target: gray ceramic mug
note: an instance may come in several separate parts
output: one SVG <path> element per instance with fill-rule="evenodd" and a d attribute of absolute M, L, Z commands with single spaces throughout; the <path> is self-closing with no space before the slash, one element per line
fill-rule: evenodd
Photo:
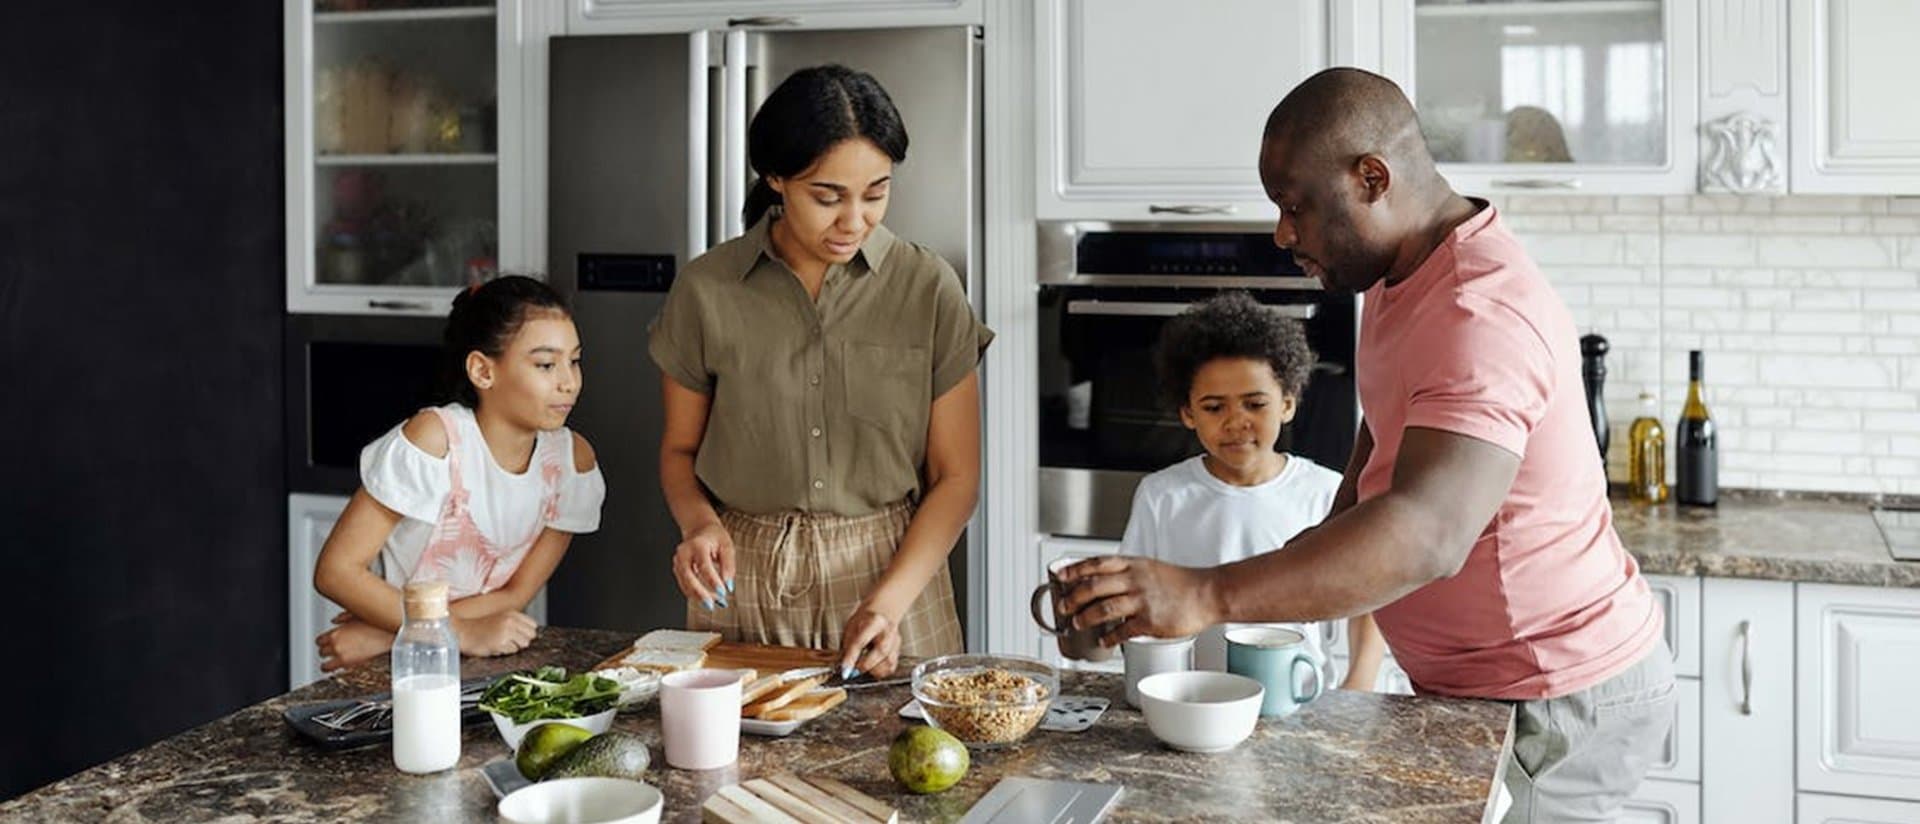
<path fill-rule="evenodd" d="M 1066 588 L 1059 579 L 1060 571 L 1085 559 L 1075 558 L 1063 558 L 1050 563 L 1047 568 L 1048 580 L 1033 591 L 1030 601 L 1030 611 L 1034 621 L 1045 631 L 1056 638 L 1060 653 L 1067 658 L 1093 662 L 1106 661 L 1112 657 L 1115 649 L 1100 644 L 1100 638 L 1106 629 L 1104 625 L 1080 629 L 1073 629 L 1070 616 L 1060 615 L 1058 605 L 1064 597 Z M 1051 623 L 1042 615 L 1041 598 L 1050 595 L 1053 607 L 1047 610 L 1054 617 Z"/>
<path fill-rule="evenodd" d="M 1232 629 L 1227 632 L 1227 671 L 1251 678 L 1261 683 L 1266 690 L 1260 713 L 1266 717 L 1285 717 L 1319 696 L 1324 688 L 1323 676 L 1303 634 L 1291 628 L 1255 626 Z M 1311 690 L 1302 694 L 1299 673 L 1304 669 L 1310 676 Z"/>

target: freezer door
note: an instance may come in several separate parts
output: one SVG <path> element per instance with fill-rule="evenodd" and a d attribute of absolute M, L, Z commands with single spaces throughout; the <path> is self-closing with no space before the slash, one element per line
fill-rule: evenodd
<path fill-rule="evenodd" d="M 755 32 L 748 38 L 747 98 L 751 111 L 785 78 L 800 68 L 835 62 L 871 74 L 885 88 L 899 111 L 910 139 L 907 160 L 896 168 L 885 225 L 897 236 L 928 246 L 946 258 L 977 296 L 972 270 L 978 259 L 981 191 L 978 150 L 979 110 L 977 47 L 972 26 L 922 28 Z"/>
<path fill-rule="evenodd" d="M 549 618 L 553 624 L 635 630 L 684 624 L 685 605 L 672 579 L 670 558 L 679 536 L 658 484 L 658 445 L 663 426 L 658 373 L 646 354 L 646 329 L 663 302 L 674 272 L 706 247 L 709 80 L 707 34 L 554 38 L 551 49 L 549 281 L 571 300 L 585 353 L 582 395 L 568 425 L 592 443 L 609 488 L 599 531 L 578 536 L 550 582 Z"/>

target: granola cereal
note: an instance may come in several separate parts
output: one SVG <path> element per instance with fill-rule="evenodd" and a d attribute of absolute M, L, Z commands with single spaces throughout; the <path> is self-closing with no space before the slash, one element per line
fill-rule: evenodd
<path fill-rule="evenodd" d="M 930 675 L 921 688 L 929 701 L 922 702 L 924 711 L 942 729 L 969 743 L 994 744 L 1009 743 L 1023 738 L 1045 715 L 1049 698 L 1046 686 L 1026 676 L 1000 669 L 983 669 Z"/>

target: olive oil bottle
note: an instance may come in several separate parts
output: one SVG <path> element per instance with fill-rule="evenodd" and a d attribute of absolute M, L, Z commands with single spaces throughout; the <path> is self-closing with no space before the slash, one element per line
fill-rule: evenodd
<path fill-rule="evenodd" d="M 1690 353 L 1690 383 L 1687 398 L 1676 429 L 1676 479 L 1675 498 L 1680 505 L 1715 506 L 1718 498 L 1717 467 L 1717 428 L 1709 413 L 1703 398 L 1703 351 L 1693 349 Z"/>
<path fill-rule="evenodd" d="M 1639 396 L 1640 415 L 1631 423 L 1629 433 L 1629 499 L 1637 503 L 1657 504 L 1664 503 L 1669 497 L 1665 463 L 1666 439 L 1664 429 L 1659 421 L 1655 398 L 1651 391 L 1642 391 Z"/>

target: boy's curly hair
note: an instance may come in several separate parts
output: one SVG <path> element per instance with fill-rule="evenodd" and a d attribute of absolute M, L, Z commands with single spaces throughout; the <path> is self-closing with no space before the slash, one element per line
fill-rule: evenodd
<path fill-rule="evenodd" d="M 1163 326 L 1154 354 L 1154 361 L 1164 400 L 1175 410 L 1187 404 L 1195 375 L 1203 365 L 1219 357 L 1266 360 L 1286 397 L 1298 397 L 1305 387 L 1316 356 L 1308 344 L 1302 324 L 1261 305 L 1245 291 L 1223 291 L 1205 302 L 1195 304 Z"/>

